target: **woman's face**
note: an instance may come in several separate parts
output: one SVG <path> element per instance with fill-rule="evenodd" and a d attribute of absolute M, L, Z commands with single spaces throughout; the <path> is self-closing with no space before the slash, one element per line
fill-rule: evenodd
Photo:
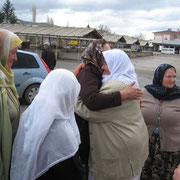
<path fill-rule="evenodd" d="M 111 49 L 109 44 L 107 43 L 103 45 L 104 52 L 105 51 L 110 50 Z"/>
<path fill-rule="evenodd" d="M 13 63 L 13 62 L 17 61 L 17 51 L 18 47 L 15 48 L 9 51 L 9 55 L 7 65 L 10 69 L 11 67 Z"/>
<path fill-rule="evenodd" d="M 103 75 L 109 75 L 110 73 L 109 69 L 106 63 L 106 62 L 105 60 L 101 68 L 103 71 Z M 103 45 L 104 52 L 105 51 L 110 50 L 111 49 L 109 44 L 107 43 Z"/>
<path fill-rule="evenodd" d="M 172 88 L 174 85 L 176 81 L 176 73 L 174 68 L 170 68 L 166 70 L 163 78 L 162 85 L 163 86 L 167 88 Z"/>
<path fill-rule="evenodd" d="M 105 60 L 101 68 L 103 71 L 103 75 L 110 75 L 110 72 L 108 67 L 106 63 L 106 62 Z"/>

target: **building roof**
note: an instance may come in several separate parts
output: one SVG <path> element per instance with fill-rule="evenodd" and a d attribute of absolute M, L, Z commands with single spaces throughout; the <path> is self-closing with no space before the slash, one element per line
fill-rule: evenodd
<path fill-rule="evenodd" d="M 124 39 L 125 39 L 125 43 L 128 44 L 136 44 L 140 45 L 139 40 L 135 38 L 125 35 L 123 35 Z"/>
<path fill-rule="evenodd" d="M 162 43 L 162 40 L 158 39 L 153 39 L 155 40 L 151 40 L 148 42 L 155 43 Z"/>
<path fill-rule="evenodd" d="M 171 45 L 176 45 L 180 46 L 180 41 L 163 41 L 162 44 Z"/>
<path fill-rule="evenodd" d="M 152 41 L 153 44 L 160 44 L 164 45 L 162 44 L 167 45 L 175 45 L 180 46 L 180 41 L 158 41 L 160 42 L 156 41 Z"/>
<path fill-rule="evenodd" d="M 169 30 L 160 31 L 154 32 L 152 33 L 157 34 L 171 34 L 169 33 L 174 34 L 180 34 L 180 30 L 178 29 L 177 31 L 173 31 L 169 29 Z"/>
<path fill-rule="evenodd" d="M 152 41 L 148 41 L 149 47 L 153 47 L 153 45 Z"/>
<path fill-rule="evenodd" d="M 135 38 L 125 35 L 112 34 L 108 33 L 109 34 L 105 33 L 107 34 L 102 34 L 103 38 L 108 42 L 113 42 L 117 43 L 120 42 L 126 44 L 131 44 L 129 45 L 136 44 L 142 46 L 149 46 L 149 42 L 145 40 L 139 40 Z"/>
<path fill-rule="evenodd" d="M 125 44 L 131 44 L 129 45 L 136 44 L 141 46 L 145 46 L 149 45 L 148 42 L 149 41 L 144 40 L 139 40 L 136 38 L 125 35 L 119 35 L 114 33 L 102 32 L 98 31 L 107 42 L 112 42 L 117 43 L 119 42 Z"/>
<path fill-rule="evenodd" d="M 11 31 L 18 35 L 22 35 L 35 36 L 54 37 L 72 39 L 99 39 L 103 38 L 108 42 L 115 43 L 130 44 L 128 45 L 136 44 L 142 46 L 146 46 L 148 42 L 149 41 L 139 41 L 138 39 L 125 35 L 119 35 L 114 33 L 110 33 L 106 32 L 102 33 L 102 34 L 95 29 L 87 27 L 87 28 L 70 27 L 66 27 L 56 26 L 55 25 L 51 26 L 47 25 L 48 26 L 31 25 L 33 24 L 28 25 L 18 24 L 0 24 L 0 28 L 6 29 Z"/>
<path fill-rule="evenodd" d="M 139 40 L 140 46 L 149 46 L 149 45 L 148 41 L 143 40 Z"/>
<path fill-rule="evenodd" d="M 116 43 L 120 41 L 122 41 L 120 40 L 124 37 L 122 35 L 114 34 L 105 34 L 107 35 L 103 35 L 103 38 L 108 42 L 112 42 Z"/>
<path fill-rule="evenodd" d="M 51 26 L 43 26 L 31 25 L 13 24 L 0 24 L 0 28 L 6 29 L 11 31 L 17 34 L 22 35 L 28 34 L 29 35 L 36 36 L 40 35 L 47 36 L 66 37 L 72 38 L 86 38 L 99 39 L 103 37 L 94 29 L 90 28 L 85 28 L 69 27 Z"/>

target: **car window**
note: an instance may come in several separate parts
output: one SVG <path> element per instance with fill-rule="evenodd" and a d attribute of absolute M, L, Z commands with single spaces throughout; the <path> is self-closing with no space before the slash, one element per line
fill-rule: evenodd
<path fill-rule="evenodd" d="M 21 68 L 39 68 L 39 65 L 34 57 L 34 56 L 31 55 L 18 52 L 17 53 L 17 61 L 13 63 L 12 68 L 20 69 Z"/>

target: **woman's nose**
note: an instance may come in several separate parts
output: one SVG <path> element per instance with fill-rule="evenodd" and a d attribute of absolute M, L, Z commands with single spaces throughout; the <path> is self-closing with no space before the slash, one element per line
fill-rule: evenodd
<path fill-rule="evenodd" d="M 101 68 L 103 71 L 104 67 L 104 63 Z"/>
<path fill-rule="evenodd" d="M 14 61 L 17 61 L 17 54 L 15 54 L 14 57 Z"/>

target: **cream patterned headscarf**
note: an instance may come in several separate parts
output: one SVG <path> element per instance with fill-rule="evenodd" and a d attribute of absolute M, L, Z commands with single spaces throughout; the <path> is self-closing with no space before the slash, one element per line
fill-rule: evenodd
<path fill-rule="evenodd" d="M 102 73 L 101 66 L 102 66 L 104 62 L 104 58 L 102 53 L 104 50 L 103 46 L 104 46 L 105 43 L 106 45 L 106 41 L 103 39 L 100 39 L 92 41 L 84 51 L 81 56 L 84 63 L 87 64 L 92 64 L 97 68 L 100 73 Z"/>
<path fill-rule="evenodd" d="M 18 97 L 18 95 L 16 89 L 14 85 L 14 78 L 12 70 L 7 67 L 7 64 L 9 55 L 9 51 L 19 46 L 22 42 L 17 35 L 16 35 L 12 32 L 4 29 L 0 29 L 0 87 L 10 87 L 12 90 L 15 96 Z"/>

